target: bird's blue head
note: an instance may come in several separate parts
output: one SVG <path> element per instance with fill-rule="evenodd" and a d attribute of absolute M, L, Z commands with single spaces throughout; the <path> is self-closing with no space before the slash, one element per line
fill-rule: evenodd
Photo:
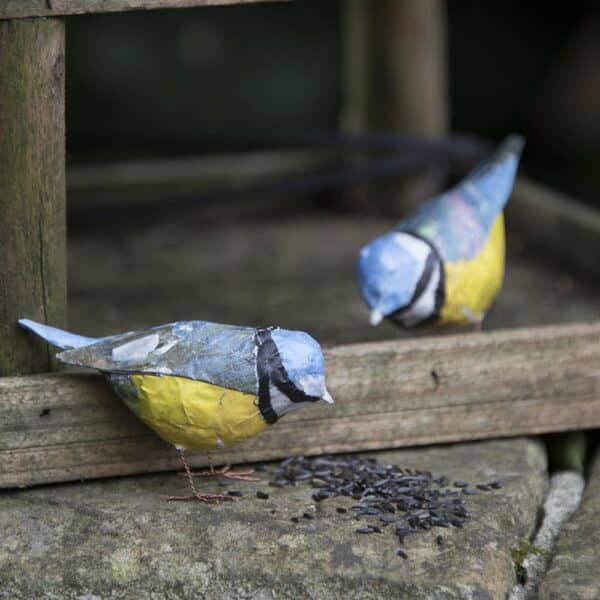
<path fill-rule="evenodd" d="M 330 403 L 334 402 L 326 387 L 324 360 L 320 345 L 309 335 L 303 332 L 280 329 L 269 329 L 258 332 L 258 345 L 259 401 L 263 415 L 269 422 L 273 422 L 286 413 L 321 400 Z"/>
<path fill-rule="evenodd" d="M 432 316 L 436 308 L 436 297 L 441 275 L 441 266 L 437 255 L 430 244 L 419 237 L 407 232 L 393 231 L 377 238 L 363 247 L 358 258 L 358 279 L 361 295 L 371 310 L 371 325 L 378 325 L 384 317 L 397 316 L 399 321 L 406 326 L 412 326 Z"/>
<path fill-rule="evenodd" d="M 272 337 L 278 349 L 282 363 L 291 382 L 308 396 L 321 399 L 331 403 L 332 399 L 326 388 L 325 381 L 325 368 L 322 350 L 318 342 L 305 332 L 280 329 L 275 329 L 272 333 Z"/>

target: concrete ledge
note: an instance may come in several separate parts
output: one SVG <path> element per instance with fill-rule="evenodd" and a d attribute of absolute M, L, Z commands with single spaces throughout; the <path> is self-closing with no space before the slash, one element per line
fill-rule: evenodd
<path fill-rule="evenodd" d="M 186 482 L 173 474 L 70 484 L 0 494 L 0 597 L 13 599 L 38 597 L 83 598 L 399 598 L 503 598 L 515 582 L 510 550 L 532 531 L 547 482 L 545 454 L 540 444 L 523 438 L 379 454 L 380 461 L 426 470 L 475 483 L 497 479 L 503 482 L 503 489 L 467 497 L 473 518 L 461 529 L 435 529 L 407 538 L 405 548 L 408 560 L 395 555 L 400 546 L 390 527 L 380 534 L 360 535 L 353 533 L 357 526 L 352 513 L 338 514 L 334 508 L 356 504 L 350 499 L 333 499 L 315 505 L 308 485 L 279 489 L 267 486 L 266 481 L 234 484 L 245 496 L 236 502 L 218 505 L 164 502 L 168 493 L 184 493 Z M 293 523 L 289 519 L 308 510 L 317 518 Z M 271 495 L 267 500 L 257 499 L 255 491 L 262 488 Z M 435 539 L 440 533 L 445 541 L 440 548 Z"/>

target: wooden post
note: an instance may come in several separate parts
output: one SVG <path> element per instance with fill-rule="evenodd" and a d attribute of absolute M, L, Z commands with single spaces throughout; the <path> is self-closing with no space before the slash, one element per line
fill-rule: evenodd
<path fill-rule="evenodd" d="M 446 30 L 445 3 L 441 0 L 346 0 L 344 49 L 345 59 L 345 122 L 350 129 L 389 129 L 435 136 L 444 135 L 448 124 L 446 65 Z"/>
<path fill-rule="evenodd" d="M 344 15 L 344 36 L 343 41 L 344 69 L 343 73 L 344 107 L 342 114 L 342 127 L 349 131 L 374 130 L 392 130 L 434 137 L 445 135 L 448 127 L 448 102 L 446 68 L 446 29 L 445 2 L 439 0 L 346 0 Z M 404 181 L 400 185 L 395 181 L 391 189 L 380 184 L 370 186 L 368 203 L 383 212 L 399 215 L 405 212 L 415 201 L 419 201 L 436 192 L 445 177 L 443 169 Z"/>
<path fill-rule="evenodd" d="M 60 326 L 65 324 L 66 310 L 66 266 L 65 177 L 64 63 L 64 23 L 62 19 L 0 20 L 0 376 L 47 371 L 51 364 L 46 343 L 33 341 L 17 329 L 16 320 L 23 316 Z"/>

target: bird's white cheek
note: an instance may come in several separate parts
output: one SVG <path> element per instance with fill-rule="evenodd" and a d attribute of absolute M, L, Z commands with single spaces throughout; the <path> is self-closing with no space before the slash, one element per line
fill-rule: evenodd
<path fill-rule="evenodd" d="M 271 405 L 273 409 L 279 417 L 287 412 L 288 407 L 290 403 L 289 399 L 276 387 L 270 383 L 269 386 L 269 393 Z"/>
<path fill-rule="evenodd" d="M 271 405 L 276 414 L 280 417 L 290 412 L 293 412 L 305 406 L 313 404 L 312 402 L 293 402 L 289 400 L 289 398 L 274 386 L 270 383 L 269 388 Z"/>
<path fill-rule="evenodd" d="M 326 392 L 325 382 L 323 377 L 319 375 L 305 375 L 296 382 L 297 386 L 306 394 L 310 396 L 319 397 L 323 396 Z"/>

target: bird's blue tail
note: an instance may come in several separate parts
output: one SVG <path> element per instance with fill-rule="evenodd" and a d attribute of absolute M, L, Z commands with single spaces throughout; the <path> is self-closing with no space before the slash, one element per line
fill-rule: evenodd
<path fill-rule="evenodd" d="M 92 338 L 73 334 L 63 330 L 36 322 L 28 319 L 20 319 L 18 322 L 20 326 L 29 330 L 35 333 L 49 343 L 62 349 L 71 349 L 89 345 L 100 340 L 97 338 Z"/>
<path fill-rule="evenodd" d="M 518 134 L 509 134 L 503 141 L 499 147 L 496 151 L 496 156 L 500 156 L 511 153 L 516 155 L 517 159 L 519 158 L 522 152 L 525 145 L 525 141 L 524 137 Z"/>
<path fill-rule="evenodd" d="M 467 199 L 471 198 L 478 211 L 482 211 L 482 215 L 486 214 L 495 218 L 498 213 L 505 205 L 511 194 L 517 171 L 520 158 L 525 142 L 524 138 L 516 133 L 507 137 L 494 153 L 471 172 L 455 189 L 465 195 Z"/>

